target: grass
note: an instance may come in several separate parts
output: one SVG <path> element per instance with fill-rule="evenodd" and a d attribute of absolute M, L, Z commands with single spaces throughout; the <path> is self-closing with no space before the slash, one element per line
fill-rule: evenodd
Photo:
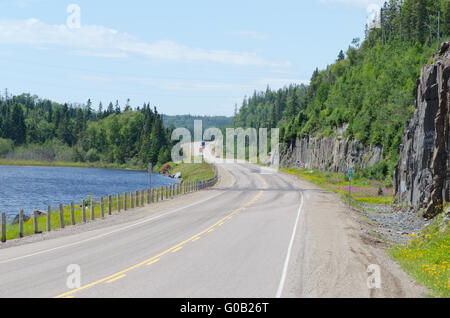
<path fill-rule="evenodd" d="M 173 174 L 181 172 L 183 180 L 186 182 L 191 181 L 204 181 L 210 179 L 214 177 L 214 171 L 211 165 L 205 162 L 199 163 L 176 163 L 170 162 L 171 169 L 169 174 Z M 159 167 L 156 167 L 157 171 L 159 170 Z"/>
<path fill-rule="evenodd" d="M 95 168 L 112 169 L 129 170 L 144 171 L 145 169 L 135 166 L 131 166 L 128 164 L 104 163 L 102 162 L 63 162 L 59 161 L 51 162 L 47 161 L 25 160 L 16 160 L 0 159 L 0 165 L 7 166 L 41 166 L 62 167 L 85 168 Z"/>
<path fill-rule="evenodd" d="M 341 194 L 342 199 L 348 202 L 349 183 L 347 175 L 334 173 L 326 173 L 313 169 L 286 168 L 288 169 L 282 169 L 282 171 L 298 176 L 309 182 L 329 191 Z M 383 186 L 382 182 L 375 180 L 371 180 L 361 178 L 352 180 L 352 200 L 357 203 L 376 204 L 392 204 L 393 201 L 392 188 L 387 188 Z M 359 208 L 360 206 L 351 202 L 352 205 Z M 382 194 L 378 193 L 382 190 Z"/>
<path fill-rule="evenodd" d="M 432 291 L 434 296 L 450 298 L 450 234 L 449 221 L 444 221 L 445 213 L 441 213 L 430 225 L 425 228 L 418 235 L 414 234 L 405 244 L 395 246 L 388 252 L 390 256 L 397 260 L 403 269 L 410 274 L 419 282 L 426 286 Z"/>

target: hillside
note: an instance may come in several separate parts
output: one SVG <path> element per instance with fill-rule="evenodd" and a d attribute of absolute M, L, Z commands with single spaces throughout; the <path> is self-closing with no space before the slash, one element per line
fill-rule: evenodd
<path fill-rule="evenodd" d="M 371 177 L 383 178 L 387 177 L 391 178 L 399 155 L 399 148 L 406 122 L 413 114 L 415 107 L 415 90 L 421 67 L 425 65 L 444 39 L 448 38 L 450 31 L 450 1 L 446 0 L 412 0 L 400 1 L 392 0 L 384 6 L 381 12 L 380 27 L 367 28 L 366 37 L 361 43 L 360 39 L 354 39 L 344 55 L 341 50 L 336 61 L 324 70 L 316 69 L 311 78 L 310 84 L 306 89 L 293 85 L 281 90 L 256 93 L 249 100 L 245 99 L 235 122 L 244 126 L 263 127 L 276 126 L 280 128 L 282 141 L 293 146 L 297 138 L 312 136 L 316 137 L 325 136 L 332 137 L 343 131 L 344 137 L 357 140 L 363 144 L 380 147 L 382 151 L 382 160 Z M 439 34 L 430 31 L 428 26 L 438 26 L 439 18 Z"/>
<path fill-rule="evenodd" d="M 111 102 L 105 111 L 100 103 L 99 111 L 94 111 L 89 100 L 86 105 L 64 105 L 26 94 L 10 97 L 6 92 L 4 97 L 0 99 L 0 157 L 9 160 L 26 160 L 48 162 L 58 161 L 65 162 L 99 162 L 102 166 L 114 164 L 137 168 L 145 167 L 150 161 L 154 164 L 170 161 L 170 131 L 164 127 L 161 116 L 154 107 L 153 111 L 148 104 L 134 109 L 128 104 L 122 112 L 117 102 L 115 108 Z"/>

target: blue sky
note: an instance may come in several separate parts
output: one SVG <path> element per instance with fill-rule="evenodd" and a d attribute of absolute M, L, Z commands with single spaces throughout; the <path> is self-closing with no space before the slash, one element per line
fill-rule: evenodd
<path fill-rule="evenodd" d="M 7 88 L 14 94 L 25 92 L 61 102 L 85 103 L 90 97 L 95 108 L 101 100 L 104 106 L 117 99 L 123 107 L 129 97 L 133 107 L 149 102 L 161 112 L 167 114 L 233 115 L 234 103 L 240 105 L 245 95 L 251 95 L 254 90 L 264 90 L 267 85 L 275 89 L 294 83 L 307 83 L 315 67 L 324 68 L 335 60 L 340 49 L 345 50 L 355 37 L 363 37 L 369 7 L 382 2 L 378 0 L 351 0 L 265 1 L 261 0 L 221 1 L 97 1 L 0 0 L 0 89 Z M 80 9 L 80 28 L 67 26 L 68 13 L 66 7 L 76 3 Z"/>

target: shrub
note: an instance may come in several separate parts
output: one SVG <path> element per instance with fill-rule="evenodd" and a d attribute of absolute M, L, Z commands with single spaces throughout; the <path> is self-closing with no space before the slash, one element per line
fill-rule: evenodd
<path fill-rule="evenodd" d="M 3 156 L 7 154 L 13 150 L 13 145 L 14 145 L 12 140 L 8 139 L 6 139 L 0 138 L 0 156 Z"/>

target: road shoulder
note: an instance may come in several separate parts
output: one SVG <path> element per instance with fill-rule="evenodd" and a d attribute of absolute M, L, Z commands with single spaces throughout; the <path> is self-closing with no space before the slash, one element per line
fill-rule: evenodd
<path fill-rule="evenodd" d="M 412 278 L 402 271 L 399 265 L 387 255 L 386 250 L 390 245 L 374 235 L 370 221 L 365 219 L 362 215 L 342 202 L 337 194 L 326 191 L 297 177 L 280 171 L 281 177 L 294 183 L 303 193 L 305 202 L 294 247 L 295 252 L 290 265 L 289 277 L 291 278 L 282 297 L 421 297 L 430 294 L 428 290 L 420 285 Z M 374 265 L 380 269 L 381 279 L 381 288 L 369 289 L 367 283 L 369 277 L 368 268 Z"/>

